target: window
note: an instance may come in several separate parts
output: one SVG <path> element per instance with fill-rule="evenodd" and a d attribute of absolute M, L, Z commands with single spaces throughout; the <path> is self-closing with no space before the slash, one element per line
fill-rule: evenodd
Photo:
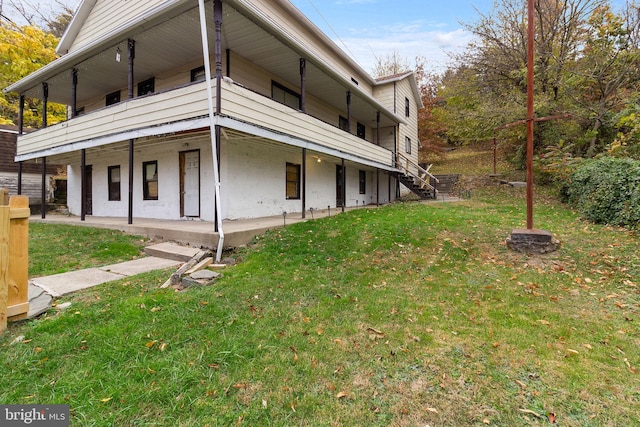
<path fill-rule="evenodd" d="M 119 165 L 117 166 L 108 166 L 108 201 L 121 201 L 121 170 Z"/>
<path fill-rule="evenodd" d="M 339 128 L 344 131 L 349 132 L 349 123 L 348 119 L 342 116 L 339 116 Z"/>
<path fill-rule="evenodd" d="M 202 66 L 191 70 L 191 82 L 195 82 L 204 81 L 205 79 L 205 68 L 206 67 Z"/>
<path fill-rule="evenodd" d="M 366 171 L 360 169 L 359 174 L 359 194 L 366 194 Z"/>
<path fill-rule="evenodd" d="M 411 154 L 411 140 L 409 137 L 405 137 L 405 150 L 407 154 Z"/>
<path fill-rule="evenodd" d="M 408 98 L 405 98 L 405 115 L 406 117 L 410 117 L 410 102 Z"/>
<path fill-rule="evenodd" d="M 288 163 L 286 165 L 286 199 L 300 199 L 300 165 L 296 164 Z"/>
<path fill-rule="evenodd" d="M 366 128 L 364 124 L 358 123 L 357 124 L 357 136 L 360 138 L 365 139 L 366 133 Z"/>
<path fill-rule="evenodd" d="M 275 82 L 272 82 L 272 99 L 288 106 L 295 109 L 300 110 L 300 95 L 293 91 Z"/>
<path fill-rule="evenodd" d="M 143 200 L 158 200 L 158 165 L 156 161 L 143 162 Z"/>
<path fill-rule="evenodd" d="M 106 95 L 105 100 L 106 107 L 120 102 L 121 100 L 121 96 L 120 91 L 117 91 Z"/>
<path fill-rule="evenodd" d="M 155 78 L 151 78 L 146 80 L 139 83 L 138 84 L 138 96 L 142 96 L 150 93 L 154 93 L 155 91 Z"/>

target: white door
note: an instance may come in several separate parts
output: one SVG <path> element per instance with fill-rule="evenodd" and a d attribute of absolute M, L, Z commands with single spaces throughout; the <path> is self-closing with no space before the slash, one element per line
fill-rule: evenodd
<path fill-rule="evenodd" d="M 200 167 L 199 151 L 189 151 L 187 152 L 181 152 L 182 182 L 181 188 L 182 192 L 182 215 L 188 217 L 200 217 L 200 178 L 199 165 Z"/>

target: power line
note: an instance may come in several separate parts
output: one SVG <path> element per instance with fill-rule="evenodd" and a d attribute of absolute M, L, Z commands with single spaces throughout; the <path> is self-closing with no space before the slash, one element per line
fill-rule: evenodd
<path fill-rule="evenodd" d="M 320 11 L 316 6 L 312 0 L 307 0 L 307 1 L 320 17 L 331 31 L 333 34 L 340 42 L 344 48 L 349 54 L 354 61 L 358 62 L 354 54 L 350 50 L 346 44 L 323 15 Z"/>

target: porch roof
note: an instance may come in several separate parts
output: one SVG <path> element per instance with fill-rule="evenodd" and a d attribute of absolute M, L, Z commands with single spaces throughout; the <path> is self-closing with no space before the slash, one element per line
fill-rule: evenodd
<path fill-rule="evenodd" d="M 4 92 L 17 92 L 32 98 L 43 98 L 42 82 L 48 83 L 49 101 L 70 105 L 72 95 L 71 71 L 74 67 L 79 73 L 78 94 L 78 106 L 87 100 L 94 99 L 127 86 L 127 39 L 134 39 L 136 43 L 135 70 L 136 81 L 141 81 L 170 70 L 178 64 L 186 64 L 202 60 L 198 7 L 196 2 L 172 0 L 166 2 L 118 28 L 114 29 L 88 44 L 61 57 L 6 88 Z M 370 86 L 378 84 L 372 78 L 288 2 L 279 2 L 331 48 L 337 60 L 343 61 L 357 73 L 353 76 L 343 74 L 333 63 L 328 63 L 318 54 L 280 27 L 271 19 L 246 0 L 224 0 L 223 49 L 229 49 L 294 86 L 300 85 L 299 58 L 306 58 L 310 64 L 306 81 L 307 92 L 330 105 L 343 109 L 346 104 L 345 92 L 351 90 L 353 97 L 351 112 L 354 118 L 371 117 L 377 111 L 381 112 L 382 127 L 405 122 L 403 118 L 387 108 L 357 83 L 359 79 Z M 214 36 L 212 7 L 206 8 L 210 45 Z M 93 0 L 84 2 L 79 12 L 90 6 Z M 122 62 L 116 62 L 116 51 L 121 51 Z"/>

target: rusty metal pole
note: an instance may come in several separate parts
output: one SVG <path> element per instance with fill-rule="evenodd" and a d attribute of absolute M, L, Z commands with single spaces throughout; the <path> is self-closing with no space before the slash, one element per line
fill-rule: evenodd
<path fill-rule="evenodd" d="M 496 133 L 494 129 L 493 146 L 493 174 L 496 175 L 497 173 L 497 148 Z"/>
<path fill-rule="evenodd" d="M 534 127 L 534 39 L 535 35 L 534 16 L 534 5 L 533 0 L 528 0 L 528 29 L 527 52 L 527 141 L 526 160 L 527 176 L 526 181 L 527 185 L 526 189 L 527 207 L 527 229 L 533 230 L 533 149 Z"/>

